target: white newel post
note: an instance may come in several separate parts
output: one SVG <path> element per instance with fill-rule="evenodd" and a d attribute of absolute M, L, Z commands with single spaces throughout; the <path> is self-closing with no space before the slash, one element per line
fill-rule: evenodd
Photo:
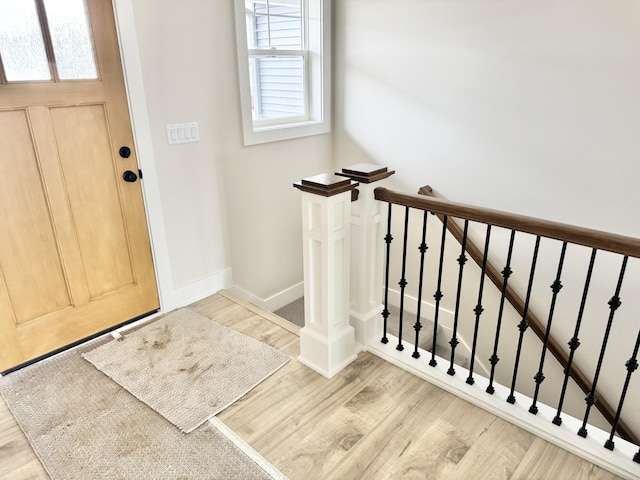
<path fill-rule="evenodd" d="M 384 259 L 384 240 L 387 205 L 374 199 L 374 189 L 382 185 L 381 181 L 396 173 L 378 165 L 368 164 L 357 164 L 344 168 L 337 174 L 359 182 L 357 201 L 352 204 L 351 225 L 351 274 L 350 297 L 350 324 L 355 328 L 355 338 L 360 350 L 365 349 L 369 342 L 382 335 L 382 295 Z"/>
<path fill-rule="evenodd" d="M 305 325 L 300 331 L 300 362 L 325 376 L 330 378 L 355 359 L 357 353 L 354 330 L 349 321 L 350 236 L 351 196 L 358 183 L 329 173 L 303 179 L 293 185 L 302 191 L 305 320 Z"/>

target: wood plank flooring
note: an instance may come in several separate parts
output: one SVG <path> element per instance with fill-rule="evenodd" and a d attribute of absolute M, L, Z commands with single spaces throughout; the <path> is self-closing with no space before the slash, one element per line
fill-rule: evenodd
<path fill-rule="evenodd" d="M 614 479 L 618 477 L 428 383 L 370 354 L 362 353 L 351 365 L 329 380 L 293 360 L 217 416 L 292 480 L 422 479 Z M 229 327 L 269 344 L 294 357 L 298 355 L 298 328 L 274 315 L 260 310 L 223 292 L 189 306 L 195 311 Z M 49 478 L 0 397 L 0 480 L 33 480 Z"/>

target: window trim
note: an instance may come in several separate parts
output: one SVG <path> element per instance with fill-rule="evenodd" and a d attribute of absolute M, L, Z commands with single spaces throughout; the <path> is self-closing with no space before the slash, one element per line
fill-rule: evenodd
<path fill-rule="evenodd" d="M 245 0 L 234 0 L 235 8 L 236 36 L 241 115 L 245 146 L 328 133 L 330 132 L 331 112 L 331 0 L 304 0 L 303 13 L 304 28 L 307 33 L 307 68 L 306 72 L 308 89 L 306 89 L 308 116 L 301 118 L 289 118 L 284 121 L 254 121 L 252 115 L 250 85 L 249 55 L 256 50 L 249 50 L 247 40 Z"/>

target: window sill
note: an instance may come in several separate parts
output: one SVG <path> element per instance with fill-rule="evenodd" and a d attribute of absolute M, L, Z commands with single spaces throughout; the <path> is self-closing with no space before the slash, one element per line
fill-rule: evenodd
<path fill-rule="evenodd" d="M 326 134 L 330 132 L 330 123 L 327 121 L 308 121 L 292 124 L 268 126 L 258 128 L 254 128 L 252 124 L 244 126 L 244 145 L 247 146 L 265 143 L 292 139 L 321 134 Z"/>

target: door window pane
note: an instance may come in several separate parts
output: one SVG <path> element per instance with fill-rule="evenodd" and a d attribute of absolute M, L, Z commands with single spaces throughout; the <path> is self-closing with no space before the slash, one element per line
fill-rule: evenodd
<path fill-rule="evenodd" d="M 44 0 L 58 74 L 60 80 L 87 79 L 93 79 L 97 78 L 93 47 L 87 14 L 85 9 L 84 0 Z"/>
<path fill-rule="evenodd" d="M 51 79 L 45 47 L 38 18 L 35 2 L 27 0 L 0 0 L 0 51 L 7 81 L 28 81 L 47 80 Z"/>

